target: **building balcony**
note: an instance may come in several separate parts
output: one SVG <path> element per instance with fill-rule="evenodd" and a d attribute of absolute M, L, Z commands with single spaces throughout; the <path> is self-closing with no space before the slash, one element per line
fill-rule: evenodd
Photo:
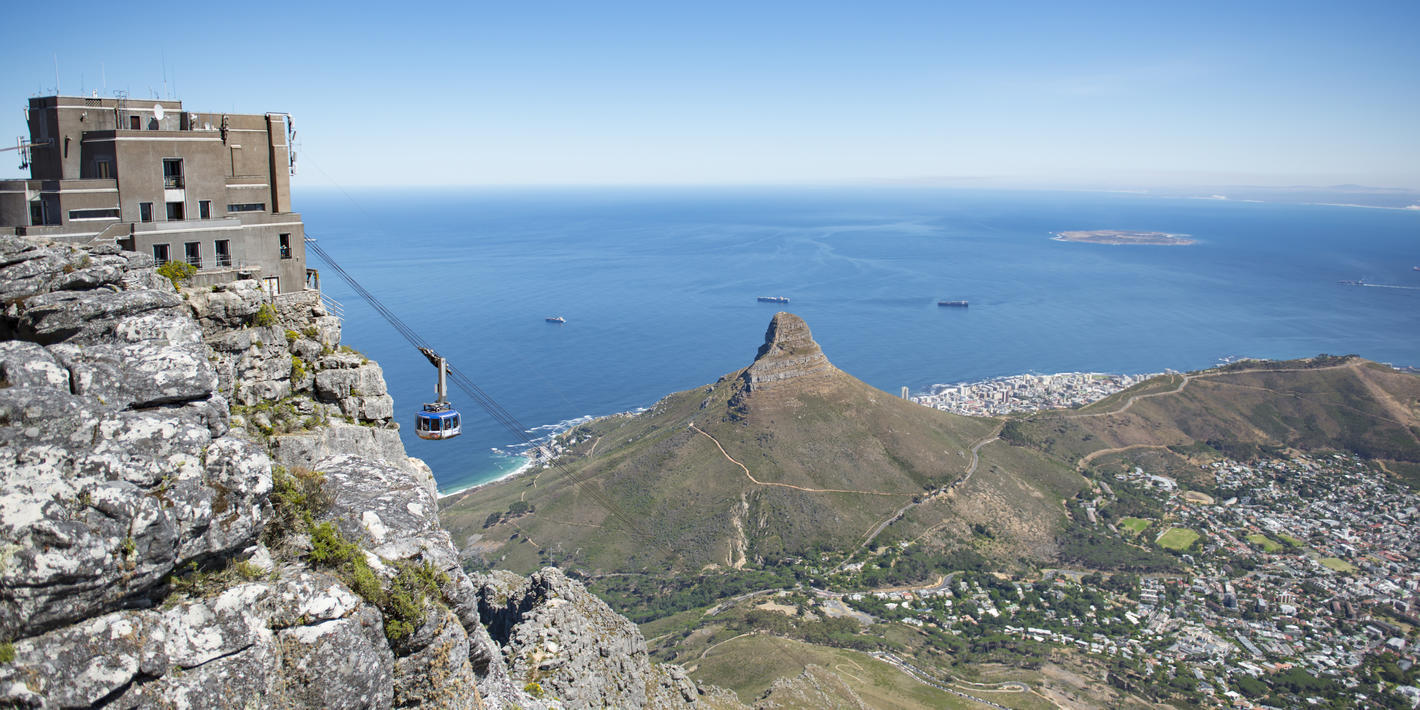
<path fill-rule="evenodd" d="M 179 175 L 180 176 L 164 176 L 164 189 L 184 189 L 184 177 Z"/>

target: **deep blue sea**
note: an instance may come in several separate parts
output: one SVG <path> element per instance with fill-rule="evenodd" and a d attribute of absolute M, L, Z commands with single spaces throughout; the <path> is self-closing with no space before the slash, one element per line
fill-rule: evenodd
<path fill-rule="evenodd" d="M 1228 356 L 1279 358 L 1349 353 L 1396 364 L 1420 363 L 1420 211 L 1157 198 L 1131 194 L 888 188 L 668 188 L 486 189 L 436 191 L 299 191 L 295 198 L 308 230 L 333 257 L 529 429 L 648 406 L 667 393 L 705 384 L 750 362 L 774 311 L 787 309 L 804 317 L 832 362 L 888 392 L 1028 372 L 1095 371 L 1132 373 L 1205 368 Z M 464 412 L 464 436 L 445 442 L 424 442 L 413 436 L 413 413 L 433 396 L 435 369 L 312 255 L 327 294 L 345 304 L 345 342 L 379 361 L 395 398 L 408 451 L 430 463 L 444 492 L 500 477 L 524 462 L 495 452 L 516 440 L 457 391 L 450 395 Z M 1119 229 L 1192 234 L 1193 246 L 1112 246 L 1052 241 L 1051 232 L 1074 229 Z M 1345 278 L 1408 288 L 1371 288 L 1340 285 Z M 968 299 L 970 308 L 938 308 L 937 299 Z M 755 302 L 762 295 L 788 296 L 788 306 Z M 546 323 L 547 316 L 563 316 L 565 326 Z"/>

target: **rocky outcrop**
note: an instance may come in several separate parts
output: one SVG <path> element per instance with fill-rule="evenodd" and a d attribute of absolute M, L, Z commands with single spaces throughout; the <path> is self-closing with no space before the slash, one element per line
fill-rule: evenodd
<path fill-rule="evenodd" d="M 679 667 L 661 667 L 650 662 L 643 637 L 635 625 L 555 568 L 546 568 L 526 578 L 504 571 L 475 577 L 480 618 L 502 650 L 512 680 L 572 707 L 678 707 L 695 704 L 705 693 Z"/>
<path fill-rule="evenodd" d="M 809 664 L 800 675 L 793 678 L 778 678 L 753 706 L 755 710 L 777 710 L 783 708 L 816 708 L 822 710 L 868 710 L 868 706 L 861 700 L 860 696 L 835 673 L 819 665 Z"/>
<path fill-rule="evenodd" d="M 380 367 L 340 344 L 340 323 L 313 292 L 267 300 L 255 280 L 180 291 L 154 272 L 151 258 L 106 247 L 74 248 L 0 235 L 0 598 L 0 705 L 40 707 L 510 707 L 695 706 L 702 692 L 678 670 L 651 665 L 635 627 L 553 569 L 533 578 L 470 579 L 437 516 L 437 497 L 429 467 L 405 454 Z M 507 613 L 492 614 L 491 588 L 516 601 Z M 547 691 L 526 678 L 545 673 Z"/>
<path fill-rule="evenodd" d="M 828 360 L 812 337 L 809 327 L 799 316 L 784 311 L 774 315 L 766 332 L 764 344 L 759 348 L 754 361 L 744 372 L 743 376 L 750 392 L 774 388 L 792 379 L 802 385 L 827 378 L 837 370 Z"/>

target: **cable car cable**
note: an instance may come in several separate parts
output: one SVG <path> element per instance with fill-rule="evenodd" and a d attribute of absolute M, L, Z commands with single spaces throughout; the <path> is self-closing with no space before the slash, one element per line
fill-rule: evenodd
<path fill-rule="evenodd" d="M 311 237 L 307 237 L 305 245 L 334 270 L 339 277 L 416 349 L 436 353 L 430 344 L 362 285 L 337 262 Z M 506 409 L 468 377 L 450 364 L 446 364 L 449 379 L 480 406 L 493 419 L 532 449 L 542 450 L 521 423 Z M 627 526 L 628 531 L 645 542 L 652 543 L 652 537 L 642 529 L 636 520 L 626 514 L 605 494 L 592 485 L 589 478 L 573 473 L 553 458 L 548 463 L 564 474 L 612 516 Z M 671 552 L 670 547 L 662 547 L 667 553 Z"/>

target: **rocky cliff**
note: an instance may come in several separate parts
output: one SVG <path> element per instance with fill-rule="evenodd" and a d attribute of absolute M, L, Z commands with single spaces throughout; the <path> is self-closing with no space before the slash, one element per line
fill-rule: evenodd
<path fill-rule="evenodd" d="M 636 628 L 553 568 L 526 579 L 505 573 L 468 575 L 437 518 L 436 491 L 429 467 L 405 454 L 380 367 L 340 344 L 340 325 L 313 291 L 269 302 L 253 280 L 181 291 L 156 272 L 151 258 L 108 246 L 71 247 L 0 235 L 0 577 L 0 705 L 39 707 L 484 707 L 719 706 L 733 703 L 696 685 L 679 670 L 650 664 Z"/>
<path fill-rule="evenodd" d="M 779 312 L 774 315 L 767 329 L 764 343 L 759 349 L 753 362 L 742 375 L 750 391 L 769 389 L 792 379 L 800 387 L 811 381 L 827 379 L 837 370 L 828 360 L 817 343 L 813 339 L 809 328 L 800 316 L 786 312 Z"/>

